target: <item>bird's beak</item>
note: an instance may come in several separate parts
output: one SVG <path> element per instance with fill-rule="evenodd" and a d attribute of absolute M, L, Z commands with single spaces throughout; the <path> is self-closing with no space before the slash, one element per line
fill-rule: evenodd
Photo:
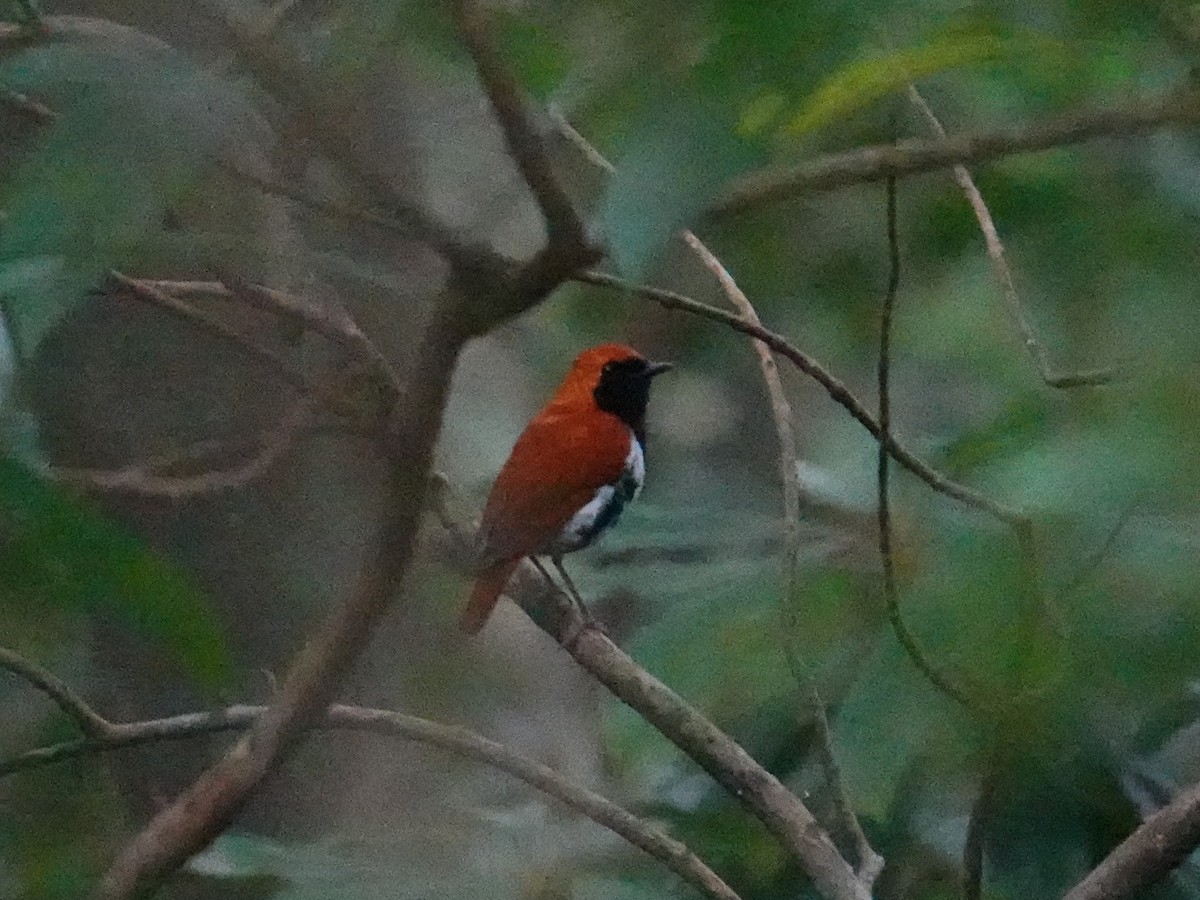
<path fill-rule="evenodd" d="M 671 370 L 674 368 L 673 364 L 668 362 L 653 362 L 648 364 L 645 373 L 648 378 L 651 378 Z"/>

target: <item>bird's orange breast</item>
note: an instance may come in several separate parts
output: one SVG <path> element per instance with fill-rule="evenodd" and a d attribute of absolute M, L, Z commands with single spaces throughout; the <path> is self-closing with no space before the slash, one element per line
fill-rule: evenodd
<path fill-rule="evenodd" d="M 485 564 L 545 552 L 570 518 L 593 498 L 600 487 L 617 483 L 621 479 L 633 438 L 629 428 L 614 416 L 568 397 L 556 399 L 531 421 L 514 446 L 511 456 L 499 473 L 485 508 L 480 531 L 481 564 Z"/>

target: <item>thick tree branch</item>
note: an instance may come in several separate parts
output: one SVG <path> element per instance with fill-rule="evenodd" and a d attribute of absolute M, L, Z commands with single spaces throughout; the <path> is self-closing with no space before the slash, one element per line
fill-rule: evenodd
<path fill-rule="evenodd" d="M 322 730 L 346 730 L 394 736 L 429 744 L 503 770 L 595 821 L 656 858 L 704 894 L 717 900 L 739 900 L 738 895 L 685 846 L 604 797 L 573 783 L 545 765 L 464 728 L 448 726 L 396 712 L 334 704 L 313 725 Z M 34 749 L 0 764 L 0 778 L 84 755 L 250 728 L 268 711 L 264 706 L 234 706 L 223 710 L 180 715 L 161 719 L 115 724 L 100 716 L 55 676 L 10 650 L 0 647 L 0 666 L 22 677 L 54 700 L 79 726 L 86 738 Z"/>
<path fill-rule="evenodd" d="M 573 203 L 554 172 L 540 130 L 526 107 L 521 87 L 502 59 L 484 22 L 484 14 L 474 0 L 453 0 L 451 5 L 460 40 L 472 55 L 482 85 L 505 137 L 509 153 L 543 213 L 549 237 L 549 245 L 569 254 L 589 249 L 586 226 L 576 211 Z"/>
<path fill-rule="evenodd" d="M 385 483 L 382 519 L 367 562 L 354 587 L 293 661 L 275 703 L 231 750 L 160 813 L 125 848 L 107 872 L 96 896 L 105 900 L 144 895 L 225 829 L 265 778 L 280 766 L 329 703 L 351 664 L 361 652 L 398 591 L 411 558 L 427 485 L 427 475 L 454 364 L 466 337 L 455 324 L 460 303 L 443 300 L 425 336 L 402 402 L 397 404 L 381 447 L 391 467 Z"/>
<path fill-rule="evenodd" d="M 877 440 L 887 447 L 889 455 L 937 492 L 944 494 L 1010 525 L 1025 522 L 1024 514 L 950 479 L 923 462 L 891 435 L 884 435 L 877 420 L 847 386 L 810 355 L 794 346 L 779 334 L 748 321 L 739 315 L 705 304 L 673 291 L 630 282 L 602 272 L 590 270 L 576 273 L 571 278 L 581 282 L 620 290 L 652 300 L 665 308 L 689 313 L 722 323 L 735 330 L 763 342 L 821 385 L 833 400 L 843 407 Z"/>
<path fill-rule="evenodd" d="M 957 164 L 966 165 L 1102 138 L 1117 138 L 1149 133 L 1173 126 L 1188 126 L 1200 122 L 1200 94 L 1190 90 L 1180 90 L 1125 106 L 1094 109 L 990 131 L 962 134 L 938 140 L 909 139 L 896 144 L 863 147 L 848 152 L 817 157 L 794 166 L 751 173 L 735 181 L 709 210 L 714 215 L 736 214 L 758 204 L 775 202 L 807 193 L 943 169 Z"/>
<path fill-rule="evenodd" d="M 1186 789 L 1169 804 L 1148 818 L 1095 868 L 1065 895 L 1064 900 L 1121 900 L 1138 895 L 1183 863 L 1200 844 L 1200 783 Z"/>
<path fill-rule="evenodd" d="M 813 679 L 809 665 L 796 648 L 794 637 L 800 626 L 794 611 L 798 575 L 800 486 L 797 470 L 798 457 L 792 411 L 771 348 L 760 339 L 753 343 L 772 410 L 779 446 L 779 466 L 784 508 L 784 575 L 781 599 L 782 627 L 781 642 L 787 663 L 804 696 L 816 734 L 817 754 L 832 796 L 842 829 L 854 842 L 858 863 L 857 874 L 869 891 L 881 872 L 885 861 L 871 846 L 854 811 L 833 750 L 833 740 L 825 705 Z M 685 230 L 682 237 L 717 279 L 723 291 L 744 320 L 762 327 L 756 309 L 718 258 L 690 231 Z"/>
<path fill-rule="evenodd" d="M 979 225 L 997 281 L 1017 328 L 1041 378 L 1046 385 L 1056 388 L 1067 388 L 1110 383 L 1120 375 L 1113 367 L 1077 372 L 1059 372 L 1052 365 L 1048 351 L 1037 335 L 1017 292 L 1004 247 L 989 209 L 966 166 L 959 164 L 953 167 L 953 177 L 970 205 Z M 914 85 L 908 87 L 909 98 L 936 137 L 944 139 L 948 136 L 941 122 Z"/>
<path fill-rule="evenodd" d="M 641 716 L 747 808 L 789 852 L 795 855 L 821 895 L 829 900 L 870 900 L 870 890 L 857 876 L 804 803 L 707 718 L 619 649 L 593 622 L 584 619 L 574 602 L 547 582 L 528 559 L 510 581 L 505 594 L 516 603 L 588 673 Z M 448 490 L 443 490 L 439 513 L 458 558 L 467 558 L 473 545 L 474 527 L 448 507 Z"/>

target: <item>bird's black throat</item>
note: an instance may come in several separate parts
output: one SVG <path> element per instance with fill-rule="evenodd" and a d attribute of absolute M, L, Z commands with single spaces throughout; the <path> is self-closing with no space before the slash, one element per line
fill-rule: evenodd
<path fill-rule="evenodd" d="M 645 422 L 650 386 L 654 376 L 665 370 L 667 366 L 652 364 L 639 357 L 609 362 L 602 370 L 599 382 L 593 392 L 598 408 L 616 416 L 631 429 L 641 445 L 645 448 Z"/>

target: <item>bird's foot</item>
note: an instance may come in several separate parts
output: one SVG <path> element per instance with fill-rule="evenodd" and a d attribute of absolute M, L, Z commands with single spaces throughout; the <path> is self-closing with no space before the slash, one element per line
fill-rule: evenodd
<path fill-rule="evenodd" d="M 584 609 L 580 616 L 572 618 L 560 638 L 560 644 L 569 652 L 573 651 L 577 642 L 582 635 L 590 631 L 602 635 L 607 638 L 609 634 L 607 627 Z"/>

